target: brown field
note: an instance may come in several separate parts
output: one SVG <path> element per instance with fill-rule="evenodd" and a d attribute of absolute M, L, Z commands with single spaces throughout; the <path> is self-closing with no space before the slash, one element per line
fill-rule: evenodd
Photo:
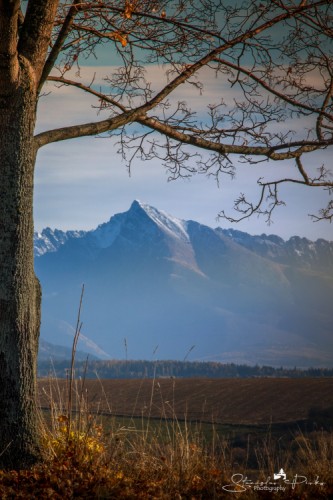
<path fill-rule="evenodd" d="M 276 498 L 287 500 L 316 500 L 333 498 L 333 438 L 332 427 L 333 405 L 333 378 L 299 379 L 266 378 L 250 379 L 178 379 L 111 380 L 74 380 L 74 390 L 69 398 L 67 380 L 39 379 L 40 404 L 45 411 L 40 412 L 40 431 L 45 461 L 28 470 L 18 471 L 0 471 L 0 498 L 49 499 L 95 498 L 106 499 L 204 499 L 241 498 L 245 500 L 256 500 Z M 276 480 L 274 476 L 282 467 L 287 477 Z M 316 419 L 308 419 L 309 413 Z"/>
<path fill-rule="evenodd" d="M 256 425 L 294 422 L 306 419 L 311 408 L 317 408 L 323 410 L 333 407 L 333 379 L 327 378 L 304 379 L 270 378 L 259 378 L 257 379 L 190 379 L 98 380 L 88 380 L 76 382 L 77 393 L 73 398 L 74 404 L 82 392 L 87 400 L 90 411 L 132 417 L 173 418 L 238 425 Z M 66 394 L 67 380 L 56 380 L 40 379 L 39 383 L 40 403 L 42 408 L 48 408 L 50 404 L 50 393 L 54 404 L 62 401 L 65 406 L 67 399 Z"/>

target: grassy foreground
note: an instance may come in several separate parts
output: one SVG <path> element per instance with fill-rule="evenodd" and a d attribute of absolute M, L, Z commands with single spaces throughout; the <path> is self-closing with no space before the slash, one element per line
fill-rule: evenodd
<path fill-rule="evenodd" d="M 333 433 L 323 430 L 307 433 L 295 430 L 285 441 L 268 431 L 257 438 L 248 439 L 247 446 L 238 446 L 236 441 L 231 442 L 222 435 L 214 424 L 201 426 L 176 417 L 166 419 L 163 413 L 159 420 L 150 417 L 149 404 L 152 411 L 153 397 L 148 405 L 148 414 L 139 419 L 106 417 L 96 409 L 96 400 L 93 409 L 86 396 L 85 381 L 68 381 L 67 396 L 56 394 L 57 385 L 51 385 L 48 395 L 49 410 L 40 414 L 41 439 L 45 456 L 45 462 L 31 469 L 20 471 L 0 471 L 0 499 L 69 499 L 73 498 L 102 499 L 204 499 L 233 498 L 252 499 L 261 498 L 324 499 L 333 498 Z M 282 468 L 287 477 L 273 479 Z"/>

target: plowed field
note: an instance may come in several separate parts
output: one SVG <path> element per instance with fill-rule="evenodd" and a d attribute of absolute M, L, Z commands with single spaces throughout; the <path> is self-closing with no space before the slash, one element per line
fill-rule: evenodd
<path fill-rule="evenodd" d="M 226 424 L 255 425 L 293 422 L 306 419 L 311 408 L 325 409 L 333 407 L 333 379 L 329 378 L 280 379 L 266 378 L 256 379 L 152 379 L 136 380 L 86 380 L 83 385 L 80 381 L 76 383 L 76 391 L 73 397 L 74 403 L 79 401 L 81 393 L 87 398 L 90 411 L 97 411 L 112 415 L 155 417 L 185 419 Z M 41 379 L 39 383 L 40 403 L 43 408 L 48 408 L 50 404 L 50 393 L 53 402 L 66 401 L 66 381 Z"/>

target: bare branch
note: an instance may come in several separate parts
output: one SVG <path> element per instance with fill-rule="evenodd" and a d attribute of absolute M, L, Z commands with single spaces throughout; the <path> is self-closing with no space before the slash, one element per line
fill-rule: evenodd
<path fill-rule="evenodd" d="M 39 148 L 50 143 L 82 137 L 102 134 L 102 133 L 111 131 L 122 127 L 133 120 L 138 112 L 136 111 L 129 111 L 110 119 L 78 125 L 60 128 L 40 133 L 35 136 L 35 143 L 37 148 Z"/>
<path fill-rule="evenodd" d="M 325 111 L 331 101 L 332 101 L 333 97 L 333 74 L 331 78 L 331 83 L 328 91 L 323 102 L 317 121 L 316 125 L 316 129 L 317 135 L 319 140 L 323 140 L 325 137 L 324 138 L 323 127 L 323 122 L 324 118 L 328 118 L 329 119 L 333 122 L 333 117 L 327 116 L 327 114 Z"/>
<path fill-rule="evenodd" d="M 324 221 L 328 221 L 331 223 L 333 219 L 333 200 L 331 199 L 325 208 L 324 208 L 320 210 L 318 215 L 316 215 L 310 214 L 310 217 L 315 221 L 313 222 Z"/>
<path fill-rule="evenodd" d="M 305 141 L 289 143 L 270 147 L 241 145 L 231 144 L 223 144 L 207 140 L 201 137 L 187 134 L 164 123 L 155 118 L 141 117 L 137 121 L 181 143 L 188 144 L 203 149 L 216 152 L 222 155 L 234 154 L 238 155 L 257 156 L 264 156 L 272 160 L 280 161 L 299 157 L 304 153 L 314 151 L 325 145 L 332 144 L 332 140 L 328 143 L 309 142 Z M 275 151 L 279 149 L 287 149 L 288 151 L 279 154 Z"/>
<path fill-rule="evenodd" d="M 37 86 L 44 64 L 45 56 L 46 56 L 55 18 L 59 0 L 35 0 L 29 2 L 23 25 L 21 31 L 18 47 L 19 53 L 29 61 L 35 72 Z"/>
<path fill-rule="evenodd" d="M 216 62 L 246 75 L 257 83 L 271 94 L 277 97 L 283 101 L 287 103 L 300 110 L 307 111 L 311 113 L 320 114 L 321 120 L 325 117 L 333 122 L 333 114 L 327 113 L 325 110 L 328 103 L 331 92 L 331 90 L 327 95 L 324 103 L 321 108 L 314 107 L 290 97 L 284 93 L 279 91 L 274 87 L 266 83 L 263 78 L 257 77 L 254 72 L 221 58 L 217 58 Z M 317 138 L 322 139 L 322 136 Z"/>
<path fill-rule="evenodd" d="M 296 158 L 296 162 L 298 169 L 302 176 L 302 179 L 288 178 L 284 178 L 272 181 L 265 181 L 261 178 L 257 181 L 260 188 L 260 193 L 258 201 L 254 204 L 248 200 L 245 194 L 241 193 L 239 197 L 235 200 L 234 206 L 234 210 L 242 215 L 236 218 L 228 215 L 224 210 L 219 213 L 218 218 L 222 218 L 234 223 L 239 222 L 248 218 L 255 214 L 259 216 L 264 216 L 267 224 L 272 223 L 272 214 L 276 207 L 284 205 L 286 203 L 279 198 L 279 185 L 288 183 L 320 188 L 328 189 L 329 193 L 333 193 L 333 182 L 329 177 L 329 173 L 325 168 L 321 167 L 317 178 L 310 178 L 302 165 L 301 158 Z M 333 220 L 333 200 L 331 200 L 325 209 L 321 209 L 318 216 L 310 215 L 314 221 L 325 220 Z"/>
<path fill-rule="evenodd" d="M 78 88 L 83 91 L 96 97 L 100 100 L 113 106 L 116 107 L 123 112 L 127 111 L 125 107 L 118 102 L 101 92 L 94 90 L 91 86 L 87 86 L 78 81 L 66 79 L 67 78 L 61 77 L 49 76 L 46 80 L 56 82 L 63 85 L 70 86 Z"/>
<path fill-rule="evenodd" d="M 68 35 L 75 17 L 75 16 L 79 10 L 81 4 L 81 0 L 74 0 L 63 22 L 58 36 L 51 50 L 43 68 L 43 71 L 39 83 L 38 91 L 40 91 L 46 80 L 52 70 L 57 59 L 63 47 Z"/>
<path fill-rule="evenodd" d="M 331 22 L 333 5 L 331 0 L 311 0 L 295 2 L 279 0 L 264 3 L 257 0 L 232 3 L 205 0 L 205 8 L 194 0 L 165 3 L 154 0 L 137 0 L 133 2 L 107 0 L 102 2 L 77 1 L 60 4 L 48 55 L 40 82 L 40 89 L 45 81 L 76 88 L 97 99 L 96 108 L 106 119 L 43 132 L 35 137 L 37 147 L 71 138 L 117 132 L 120 139 L 120 151 L 130 170 L 134 157 L 143 160 L 158 159 L 168 170 L 172 179 L 200 173 L 219 179 L 224 173 L 233 177 L 240 164 L 262 165 L 264 175 L 258 181 L 260 193 L 257 202 L 251 203 L 243 193 L 235 202 L 235 208 L 242 219 L 254 214 L 264 215 L 268 224 L 275 208 L 284 203 L 279 197 L 279 187 L 285 183 L 331 189 L 333 185 L 329 173 L 323 165 L 314 175 L 315 164 L 310 167 L 304 159 L 308 153 L 333 147 L 333 57 L 331 45 Z M 80 70 L 85 57 L 97 55 L 102 44 L 108 44 L 112 63 L 116 59 L 120 66 L 105 77 L 100 88 L 95 81 L 83 82 Z M 217 103 L 209 103 L 204 111 L 199 99 L 185 102 L 183 89 L 196 89 L 201 96 L 208 73 L 218 76 L 222 99 Z M 290 161 L 291 174 L 267 180 L 265 172 L 267 161 Z M 166 80 L 148 77 L 152 62 L 159 68 L 164 64 Z M 75 76 L 65 77 L 74 64 L 78 67 Z M 60 76 L 50 75 L 56 62 Z M 135 123 L 140 127 L 128 126 Z"/>

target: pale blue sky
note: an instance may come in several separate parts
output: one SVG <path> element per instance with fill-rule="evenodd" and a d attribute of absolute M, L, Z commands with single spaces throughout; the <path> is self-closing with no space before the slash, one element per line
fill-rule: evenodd
<path fill-rule="evenodd" d="M 115 213 L 126 211 L 135 198 L 180 218 L 192 219 L 211 226 L 233 227 L 251 234 L 274 233 L 286 239 L 295 234 L 312 239 L 322 238 L 333 240 L 333 224 L 319 222 L 314 224 L 307 214 L 316 212 L 328 203 L 328 193 L 320 190 L 299 187 L 294 185 L 283 188 L 283 197 L 288 206 L 277 208 L 271 226 L 266 225 L 263 218 L 254 217 L 234 226 L 225 220 L 215 221 L 218 213 L 222 208 L 231 214 L 233 201 L 242 191 L 252 195 L 254 201 L 258 195 L 256 180 L 262 174 L 259 167 L 241 165 L 234 181 L 226 177 L 218 188 L 214 180 L 198 175 L 187 181 L 167 181 L 168 175 L 157 160 L 145 163 L 137 161 L 130 178 L 118 152 L 115 138 L 83 138 L 45 146 L 39 153 L 37 161 L 35 192 L 35 228 L 39 231 L 46 226 L 62 229 L 91 229 L 106 221 Z M 96 119 L 96 111 L 91 108 L 93 101 L 78 90 L 61 88 L 59 94 L 54 92 L 41 99 L 37 131 Z M 186 98 L 200 104 L 199 111 L 208 103 L 219 102 L 222 95 L 226 100 L 229 95 L 221 82 L 210 75 L 204 75 L 205 89 L 202 97 L 194 89 L 183 86 L 176 98 Z M 308 158 L 318 167 L 325 161 L 327 166 L 332 163 L 330 153 L 326 151 Z M 82 70 L 83 80 L 89 81 L 88 76 L 96 67 Z M 272 169 L 284 171 L 285 165 L 272 164 Z M 158 85 L 160 74 L 155 76 Z"/>

